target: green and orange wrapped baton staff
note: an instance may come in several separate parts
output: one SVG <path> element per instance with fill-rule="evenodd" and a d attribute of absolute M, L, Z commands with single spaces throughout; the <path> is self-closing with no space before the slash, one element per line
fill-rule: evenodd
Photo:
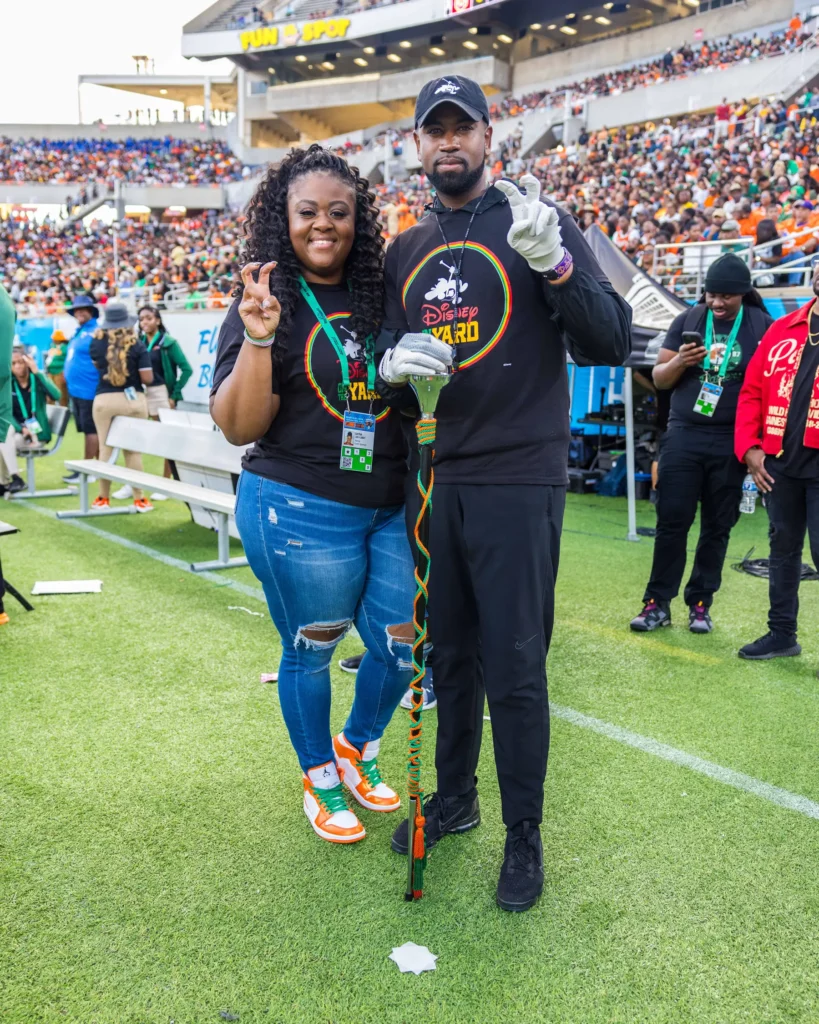
<path fill-rule="evenodd" d="M 435 414 L 440 392 L 449 380 L 449 373 L 426 376 L 412 376 L 410 382 L 418 398 L 421 414 L 416 426 L 419 449 L 419 468 L 417 482 L 421 503 L 414 530 L 416 548 L 415 559 L 415 576 L 416 588 L 413 617 L 415 633 L 412 656 L 414 674 L 410 685 L 411 693 L 408 774 L 408 878 L 405 900 L 412 901 L 421 898 L 426 860 L 423 793 L 421 785 L 422 713 L 424 696 L 422 683 L 426 673 L 425 648 L 427 637 L 426 616 L 430 567 L 429 532 L 434 474 L 432 463 L 437 423 Z"/>

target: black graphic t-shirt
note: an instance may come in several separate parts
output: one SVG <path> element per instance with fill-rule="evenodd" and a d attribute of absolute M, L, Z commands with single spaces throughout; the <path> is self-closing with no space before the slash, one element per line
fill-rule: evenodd
<path fill-rule="evenodd" d="M 713 416 L 708 418 L 694 408 L 702 386 L 706 379 L 706 372 L 702 365 L 686 368 L 672 391 L 668 429 L 693 426 L 723 440 L 732 440 L 739 395 L 747 366 L 761 339 L 773 320 L 765 311 L 756 307 L 745 306 L 742 321 L 732 353 L 726 376 L 722 383 L 723 391 Z M 678 315 L 672 323 L 661 347 L 677 353 L 683 343 L 683 332 L 697 332 L 705 339 L 707 307 L 701 304 Z M 715 341 L 725 343 L 735 321 L 713 319 Z M 712 366 L 710 376 L 719 371 L 719 366 Z"/>
<path fill-rule="evenodd" d="M 139 371 L 151 368 L 150 356 L 144 344 L 138 340 L 128 349 L 125 362 L 126 378 L 125 382 L 119 386 L 111 384 L 104 376 L 108 371 L 107 353 L 108 349 L 107 335 L 100 338 L 95 338 L 91 341 L 89 352 L 92 361 L 100 373 L 100 379 L 97 387 L 96 394 L 123 392 L 130 387 L 139 393 L 144 390 Z"/>
<path fill-rule="evenodd" d="M 290 485 L 327 499 L 354 506 L 375 508 L 403 504 L 406 448 L 397 414 L 375 392 L 372 410 L 376 424 L 372 474 L 340 469 L 344 401 L 338 392 L 343 378 L 337 354 L 307 303 L 300 299 L 294 315 L 289 341 L 281 363 L 274 369 L 273 391 L 281 396 L 281 409 L 265 435 L 248 451 L 243 461 L 244 468 L 261 476 Z M 371 405 L 367 389 L 367 369 L 363 346 L 346 326 L 350 316 L 350 294 L 347 286 L 310 285 L 322 309 L 335 327 L 348 356 L 351 387 L 350 409 L 368 413 Z M 233 369 L 243 342 L 243 327 L 236 298 L 221 327 L 212 388 L 214 394 Z"/>
<path fill-rule="evenodd" d="M 557 209 L 563 243 L 575 259 L 572 277 L 560 287 L 551 286 L 506 242 L 512 219 L 507 199 L 501 191 L 491 186 L 484 195 L 458 210 L 448 210 L 437 202 L 427 218 L 398 236 L 386 252 L 386 314 L 381 343 L 385 348 L 406 332 L 426 332 L 455 347 L 456 371 L 438 399 L 435 462 L 437 483 L 566 485 L 569 435 L 569 403 L 566 364 L 566 349 L 580 365 L 620 365 L 630 350 L 630 309 L 609 282 L 569 213 Z M 417 404 L 408 388 L 392 388 L 379 378 L 377 389 L 397 407 L 417 414 Z"/>
<path fill-rule="evenodd" d="M 791 477 L 815 479 L 819 478 L 819 449 L 806 447 L 804 443 L 805 430 L 816 377 L 819 372 L 819 345 L 814 346 L 808 341 L 803 351 L 793 387 L 783 442 L 783 453 L 776 462 L 777 468 L 786 475 Z"/>

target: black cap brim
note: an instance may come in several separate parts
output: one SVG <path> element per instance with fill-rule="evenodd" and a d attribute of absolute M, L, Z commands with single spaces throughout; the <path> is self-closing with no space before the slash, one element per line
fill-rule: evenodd
<path fill-rule="evenodd" d="M 438 99 L 432 104 L 427 109 L 421 116 L 416 118 L 415 123 L 416 129 L 422 126 L 436 108 L 444 104 L 451 104 L 456 106 L 469 116 L 472 120 L 477 121 L 485 120 L 485 115 L 474 107 L 460 100 L 449 96 L 444 99 Z"/>

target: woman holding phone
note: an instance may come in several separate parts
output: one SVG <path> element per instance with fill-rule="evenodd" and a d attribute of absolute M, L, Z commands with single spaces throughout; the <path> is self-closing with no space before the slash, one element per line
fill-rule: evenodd
<path fill-rule="evenodd" d="M 635 632 L 648 632 L 671 625 L 670 603 L 678 594 L 685 569 L 688 534 L 700 506 L 701 528 L 692 570 L 683 596 L 689 609 L 689 630 L 694 633 L 710 633 L 713 627 L 710 609 L 719 586 L 730 533 L 737 520 L 746 468 L 733 455 L 733 435 L 739 394 L 747 366 L 768 326 L 773 322 L 752 284 L 748 264 L 732 253 L 717 258 L 707 271 L 704 294 L 699 303 L 672 321 L 652 374 L 657 389 L 672 391 L 668 429 L 660 444 L 657 520 L 651 575 L 643 597 L 644 608 L 629 624 Z"/>
<path fill-rule="evenodd" d="M 375 345 L 383 314 L 383 239 L 369 184 L 343 159 L 317 145 L 294 150 L 262 180 L 248 208 L 246 257 L 241 286 L 221 329 L 211 397 L 211 414 L 232 444 L 253 445 L 245 456 L 237 493 L 236 521 L 250 566 L 262 585 L 283 646 L 277 685 L 282 712 L 302 773 L 303 809 L 313 830 L 326 841 L 344 844 L 364 839 L 365 827 L 347 803 L 347 794 L 368 811 L 391 812 L 400 808 L 400 796 L 382 779 L 378 761 L 381 737 L 411 679 L 413 563 L 404 523 L 405 444 L 398 417 L 374 390 L 377 363 Z M 343 729 L 334 736 L 330 727 L 331 695 L 330 667 L 335 648 L 354 624 L 367 649 L 356 676 L 354 700 Z M 421 336 L 428 364 L 406 363 L 405 372 L 444 372 L 452 357 L 449 345 Z"/>

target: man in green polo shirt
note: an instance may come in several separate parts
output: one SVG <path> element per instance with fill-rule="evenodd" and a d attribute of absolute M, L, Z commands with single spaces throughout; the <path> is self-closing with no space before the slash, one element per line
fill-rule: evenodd
<path fill-rule="evenodd" d="M 15 432 L 12 421 L 12 373 L 11 368 L 16 316 L 14 304 L 4 287 L 0 284 L 0 493 L 4 492 L 11 475 L 17 475 L 17 464 L 15 450 Z"/>

